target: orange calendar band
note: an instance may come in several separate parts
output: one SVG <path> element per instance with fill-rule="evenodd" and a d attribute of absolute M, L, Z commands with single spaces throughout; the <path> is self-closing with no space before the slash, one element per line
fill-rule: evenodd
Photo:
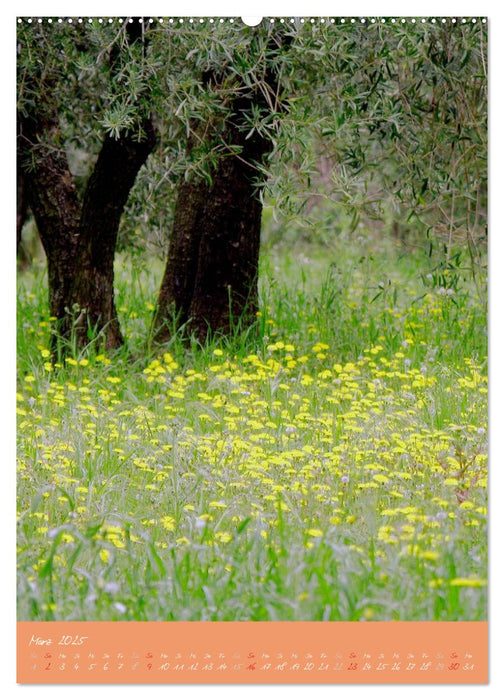
<path fill-rule="evenodd" d="M 419 683 L 482 684 L 488 682 L 488 622 L 17 622 L 17 683 L 143 683 L 327 683 Z"/>

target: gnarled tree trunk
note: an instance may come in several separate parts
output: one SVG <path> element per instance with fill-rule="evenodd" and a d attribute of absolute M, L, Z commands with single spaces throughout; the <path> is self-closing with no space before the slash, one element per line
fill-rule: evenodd
<path fill-rule="evenodd" d="M 53 146 L 60 136 L 58 117 L 49 101 L 38 105 L 36 114 L 20 114 L 18 122 L 18 169 L 23 168 L 22 173 L 27 199 L 34 216 L 47 259 L 50 315 L 54 320 L 54 329 L 62 338 L 69 339 L 71 328 L 71 312 L 73 301 L 71 290 L 76 267 L 76 252 L 79 233 L 80 206 L 78 193 L 64 151 Z"/>
<path fill-rule="evenodd" d="M 183 181 L 179 184 L 168 258 L 158 298 L 154 321 L 155 337 L 156 342 L 163 342 L 169 338 L 172 332 L 185 325 L 189 318 L 189 314 L 198 267 L 199 250 L 203 226 L 204 206 L 209 194 L 208 184 L 199 180 L 195 182 Z"/>
<path fill-rule="evenodd" d="M 188 329 L 194 332 L 200 341 L 204 340 L 209 332 L 228 334 L 234 329 L 246 327 L 256 320 L 258 293 L 258 272 L 262 206 L 256 181 L 258 173 L 255 163 L 261 163 L 273 146 L 270 142 L 256 134 L 246 140 L 246 131 L 239 131 L 232 123 L 228 129 L 233 144 L 243 146 L 240 155 L 222 158 L 212 178 L 212 184 L 204 203 L 198 254 L 198 262 L 188 314 Z"/>
<path fill-rule="evenodd" d="M 26 189 L 23 176 L 21 170 L 18 169 L 17 174 L 17 202 L 16 253 L 18 260 L 21 264 L 26 264 L 29 259 L 23 247 L 22 235 L 23 227 L 28 217 L 28 203 L 26 193 Z"/>
<path fill-rule="evenodd" d="M 151 120 L 144 120 L 143 127 L 145 137 L 140 141 L 128 134 L 117 139 L 107 136 L 104 141 L 96 163 L 85 190 L 79 227 L 79 239 L 77 247 L 78 272 L 74 277 L 72 292 L 77 304 L 87 311 L 77 327 L 77 333 L 84 343 L 89 326 L 105 334 L 107 348 L 119 348 L 123 343 L 114 300 L 114 258 L 120 219 L 138 172 L 155 146 L 155 131 Z"/>
<path fill-rule="evenodd" d="M 201 127 L 188 146 L 189 153 L 199 138 L 205 138 L 210 146 L 215 139 L 229 147 L 229 154 L 222 155 L 212 172 L 210 185 L 204 178 L 180 182 L 166 266 L 154 318 L 154 341 L 159 343 L 167 341 L 173 332 L 184 327 L 184 336 L 194 335 L 203 343 L 208 335 L 229 334 L 231 330 L 249 326 L 256 318 L 258 295 L 257 287 L 262 205 L 260 197 L 261 177 L 259 166 L 264 164 L 273 146 L 271 139 L 244 127 L 257 106 L 265 107 L 263 94 L 258 90 L 250 90 L 234 99 L 229 115 L 218 132 L 210 126 Z M 274 93 L 276 89 L 276 77 L 270 69 L 265 73 Z M 218 78 L 213 73 L 207 83 L 217 82 Z"/>
<path fill-rule="evenodd" d="M 106 136 L 81 202 L 63 149 L 53 146 L 62 140 L 58 116 L 49 99 L 38 106 L 35 113 L 19 115 L 18 143 L 19 163 L 24 164 L 23 175 L 29 204 L 34 215 L 47 258 L 50 314 L 53 319 L 53 350 L 65 353 L 73 342 L 78 347 L 83 347 L 93 338 L 99 336 L 106 349 L 119 348 L 123 343 L 114 301 L 114 257 L 120 218 L 137 174 L 155 145 L 155 132 L 151 119 L 146 119 L 143 124 L 144 136 L 141 140 L 127 133 L 118 139 Z"/>

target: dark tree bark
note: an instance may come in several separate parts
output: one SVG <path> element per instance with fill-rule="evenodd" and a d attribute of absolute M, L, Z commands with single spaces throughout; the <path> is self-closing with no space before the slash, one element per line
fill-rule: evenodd
<path fill-rule="evenodd" d="M 88 325 L 104 333 L 107 348 L 118 348 L 123 342 L 114 301 L 114 258 L 120 219 L 138 172 L 155 146 L 156 138 L 152 122 L 149 118 L 142 123 L 145 135 L 140 141 L 128 134 L 122 136 L 116 140 L 109 136 L 105 138 L 96 163 L 85 190 L 79 227 L 79 237 L 76 254 L 80 270 L 75 274 L 72 290 L 74 298 L 87 311 L 75 330 L 81 338 L 80 345 L 85 342 Z"/>
<path fill-rule="evenodd" d="M 212 185 L 204 203 L 198 254 L 198 264 L 188 316 L 188 330 L 194 331 L 199 340 L 203 341 L 209 332 L 228 334 L 235 328 L 249 326 L 256 318 L 258 292 L 257 288 L 262 206 L 256 181 L 258 173 L 255 163 L 261 163 L 272 148 L 271 142 L 256 134 L 246 140 L 246 133 L 233 123 L 228 126 L 229 142 L 242 147 L 240 155 L 222 158 L 212 178 Z"/>
<path fill-rule="evenodd" d="M 76 267 L 76 250 L 79 232 L 80 207 L 78 194 L 63 150 L 47 145 L 59 142 L 60 132 L 57 116 L 50 103 L 40 102 L 37 114 L 19 115 L 18 128 L 18 168 L 24 168 L 22 173 L 28 201 L 34 216 L 47 259 L 50 315 L 55 319 L 55 330 L 63 337 L 69 339 L 71 327 L 70 311 L 73 303 L 71 290 Z"/>
<path fill-rule="evenodd" d="M 198 260 L 205 202 L 209 194 L 209 187 L 205 182 L 199 181 L 195 183 L 183 181 L 179 184 L 168 260 L 158 298 L 154 322 L 157 342 L 163 342 L 169 338 L 172 331 L 183 326 L 188 321 L 198 267 Z"/>
<path fill-rule="evenodd" d="M 19 121 L 19 140 L 20 162 L 25 161 L 27 153 L 32 157 L 30 167 L 26 167 L 23 173 L 29 203 L 34 215 L 47 258 L 50 314 L 54 318 L 55 344 L 60 338 L 66 345 L 72 338 L 79 348 L 85 346 L 90 338 L 100 334 L 106 349 L 119 348 L 123 343 L 114 301 L 114 256 L 120 218 L 137 174 L 155 145 L 155 131 L 151 119 L 143 121 L 144 137 L 140 140 L 128 133 L 116 140 L 107 136 L 104 141 L 81 202 L 63 149 L 50 145 L 61 141 L 58 116 L 49 103 L 42 106 L 38 105 L 36 115 L 21 115 Z"/>
<path fill-rule="evenodd" d="M 19 260 L 24 263 L 26 262 L 25 255 L 22 244 L 22 230 L 28 216 L 28 204 L 24 179 L 21 171 L 18 167 L 16 175 L 17 179 L 17 228 L 16 253 Z"/>
<path fill-rule="evenodd" d="M 154 321 L 154 341 L 160 343 L 169 339 L 172 332 L 184 326 L 184 334 L 188 336 L 193 333 L 203 343 L 209 334 L 229 334 L 232 329 L 248 326 L 255 320 L 258 300 L 257 287 L 262 205 L 260 198 L 260 172 L 257 165 L 263 165 L 273 146 L 272 141 L 264 136 L 245 128 L 246 118 L 259 106 L 265 107 L 264 95 L 258 90 L 250 89 L 248 93 L 235 98 L 224 126 L 219 131 L 219 141 L 233 148 L 233 155 L 222 155 L 213 171 L 211 186 L 204 178 L 188 182 L 182 181 L 179 187 L 165 273 L 160 290 Z M 276 76 L 272 70 L 266 69 L 266 82 L 276 93 Z M 205 138 L 210 142 L 216 138 L 216 130 L 207 124 Z M 211 75 L 207 82 L 218 82 L 218 77 Z M 190 154 L 192 146 L 190 142 L 188 149 Z"/>

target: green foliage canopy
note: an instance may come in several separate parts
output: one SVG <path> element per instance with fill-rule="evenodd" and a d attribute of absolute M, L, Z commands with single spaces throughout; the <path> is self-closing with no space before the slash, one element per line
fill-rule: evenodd
<path fill-rule="evenodd" d="M 159 147 L 137 181 L 123 229 L 123 240 L 157 239 L 164 245 L 169 230 L 176 183 L 179 177 L 211 177 L 216 161 L 236 152 L 236 146 L 225 142 L 217 125 L 224 124 L 234 97 L 254 91 L 263 96 L 244 128 L 273 136 L 275 146 L 267 164 L 257 168 L 258 180 L 268 183 L 264 194 L 284 216 L 298 215 L 313 195 L 327 199 L 350 214 L 349 227 L 354 227 L 362 216 L 384 222 L 393 218 L 435 233 L 449 248 L 460 237 L 475 251 L 486 233 L 487 106 L 486 25 L 483 21 L 433 23 L 410 19 L 382 22 L 379 18 L 353 23 L 321 18 L 312 23 L 302 19 L 266 22 L 252 29 L 238 20 L 225 22 L 133 19 L 106 21 L 19 24 L 18 109 L 38 99 L 49 78 L 61 115 L 64 143 L 54 143 L 56 148 L 65 148 L 76 176 L 85 179 L 105 132 L 117 136 L 124 130 L 140 129 L 142 115 L 155 113 L 159 132 Z M 273 95 L 264 74 L 273 64 L 280 78 L 278 91 Z M 140 30 L 142 42 L 127 42 L 128 24 Z M 212 125 L 212 139 L 203 139 L 197 125 Z M 187 151 L 189 135 L 198 134 L 199 146 Z"/>

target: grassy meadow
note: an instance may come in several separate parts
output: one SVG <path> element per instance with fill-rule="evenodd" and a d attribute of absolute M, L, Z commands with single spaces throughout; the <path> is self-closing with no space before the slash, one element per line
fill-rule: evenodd
<path fill-rule="evenodd" d="M 18 616 L 19 620 L 485 620 L 487 615 L 487 381 L 486 293 L 472 276 L 469 261 L 456 255 L 446 264 L 436 264 L 424 249 L 365 234 L 324 245 L 281 245 L 265 247 L 261 266 L 261 302 L 256 332 L 188 349 L 176 338 L 162 349 L 145 349 L 162 269 L 161 262 L 119 260 L 116 274 L 117 304 L 129 349 L 111 357 L 89 350 L 57 367 L 51 363 L 45 276 L 41 264 L 18 274 Z"/>

